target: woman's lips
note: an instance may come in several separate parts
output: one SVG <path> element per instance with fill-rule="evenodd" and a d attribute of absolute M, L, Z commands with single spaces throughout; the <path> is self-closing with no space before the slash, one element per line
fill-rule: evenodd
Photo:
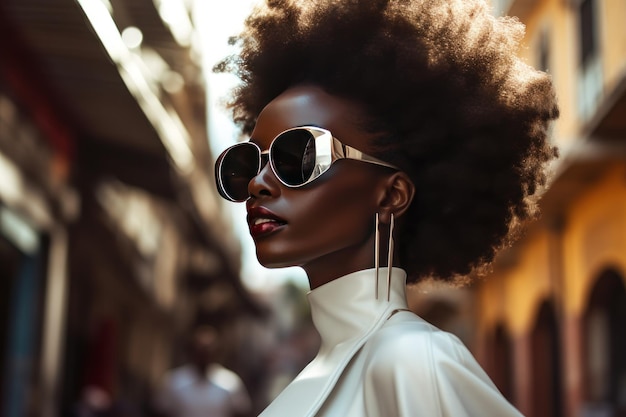
<path fill-rule="evenodd" d="M 250 233 L 254 239 L 255 238 L 269 234 L 277 230 L 286 224 L 284 220 L 277 216 L 267 209 L 262 207 L 249 207 L 247 219 L 249 227 Z"/>
<path fill-rule="evenodd" d="M 284 224 L 271 219 L 256 219 L 254 223 L 249 225 L 250 232 L 253 238 L 268 234 L 274 231 L 279 228 Z"/>

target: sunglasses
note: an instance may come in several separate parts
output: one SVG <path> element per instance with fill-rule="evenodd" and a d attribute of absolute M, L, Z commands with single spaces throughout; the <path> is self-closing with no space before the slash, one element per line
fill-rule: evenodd
<path fill-rule="evenodd" d="M 342 159 L 351 159 L 375 164 L 399 170 L 395 166 L 368 155 L 352 147 L 345 145 L 333 136 L 330 131 L 321 128 L 310 126 L 287 129 L 275 137 L 271 143 L 268 151 L 261 151 L 258 145 L 252 142 L 245 142 L 236 144 L 226 149 L 218 158 L 216 162 L 216 180 L 218 191 L 223 198 L 235 202 L 242 202 L 249 199 L 248 184 L 258 174 L 268 161 L 276 178 L 285 186 L 291 188 L 298 188 L 310 183 L 326 172 L 335 161 Z"/>

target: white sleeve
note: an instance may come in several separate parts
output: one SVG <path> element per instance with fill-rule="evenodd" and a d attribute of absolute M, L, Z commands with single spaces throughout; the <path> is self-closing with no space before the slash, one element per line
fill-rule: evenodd
<path fill-rule="evenodd" d="M 447 339 L 450 349 L 441 349 L 434 367 L 435 376 L 439 389 L 443 416 L 522 417 L 521 413 L 510 404 L 499 391 L 462 342 L 453 335 L 442 333 Z"/>
<path fill-rule="evenodd" d="M 366 372 L 365 385 L 368 416 L 386 416 L 409 417 L 420 415 L 435 417 L 523 417 L 520 413 L 504 398 L 461 341 L 452 335 L 433 328 L 433 331 L 407 332 L 393 332 L 385 337 L 386 341 L 379 344 Z"/>
<path fill-rule="evenodd" d="M 246 414 L 250 412 L 251 408 L 251 401 L 244 383 L 236 373 L 218 364 L 215 364 L 212 369 L 212 381 L 227 391 L 232 411 L 238 414 Z"/>
<path fill-rule="evenodd" d="M 251 402 L 246 387 L 241 380 L 237 375 L 237 383 L 232 386 L 229 393 L 232 409 L 235 413 L 239 414 L 244 415 L 249 413 L 251 409 Z"/>

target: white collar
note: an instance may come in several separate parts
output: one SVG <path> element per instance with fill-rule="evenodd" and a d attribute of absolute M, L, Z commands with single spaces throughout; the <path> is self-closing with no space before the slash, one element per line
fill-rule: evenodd
<path fill-rule="evenodd" d="M 378 299 L 376 299 L 376 276 L 375 269 L 371 269 L 355 272 L 336 279 L 309 292 L 308 296 L 311 306 L 314 324 L 322 337 L 322 344 L 317 355 L 303 370 L 260 415 L 266 417 L 291 417 L 295 415 L 314 416 L 323 404 L 346 366 L 374 332 L 378 330 L 395 310 L 407 308 L 405 292 L 406 274 L 403 269 L 393 268 L 390 285 L 389 300 L 387 302 L 387 268 L 379 268 Z"/>
<path fill-rule="evenodd" d="M 392 273 L 389 300 L 387 302 L 387 268 L 379 268 L 378 299 L 376 299 L 376 278 L 375 269 L 361 270 L 336 279 L 309 292 L 307 296 L 311 307 L 312 320 L 322 339 L 321 352 L 336 345 L 364 334 L 378 317 L 391 303 L 398 308 L 406 308 L 406 273 L 401 268 L 393 268 Z"/>

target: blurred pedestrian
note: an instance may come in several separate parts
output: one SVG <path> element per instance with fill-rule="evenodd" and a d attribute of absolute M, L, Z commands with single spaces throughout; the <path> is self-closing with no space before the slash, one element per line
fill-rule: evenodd
<path fill-rule="evenodd" d="M 80 399 L 79 399 L 70 412 L 70 417 L 109 417 L 113 403 L 110 395 L 103 389 L 94 385 L 88 385 L 82 390 Z"/>
<path fill-rule="evenodd" d="M 234 417 L 247 416 L 250 411 L 251 403 L 246 389 L 240 377 L 235 373 L 216 362 L 219 339 L 218 333 L 214 328 L 207 326 L 199 326 L 192 332 L 188 345 L 189 363 L 170 371 L 165 375 L 154 402 L 155 411 L 166 417 Z"/>

